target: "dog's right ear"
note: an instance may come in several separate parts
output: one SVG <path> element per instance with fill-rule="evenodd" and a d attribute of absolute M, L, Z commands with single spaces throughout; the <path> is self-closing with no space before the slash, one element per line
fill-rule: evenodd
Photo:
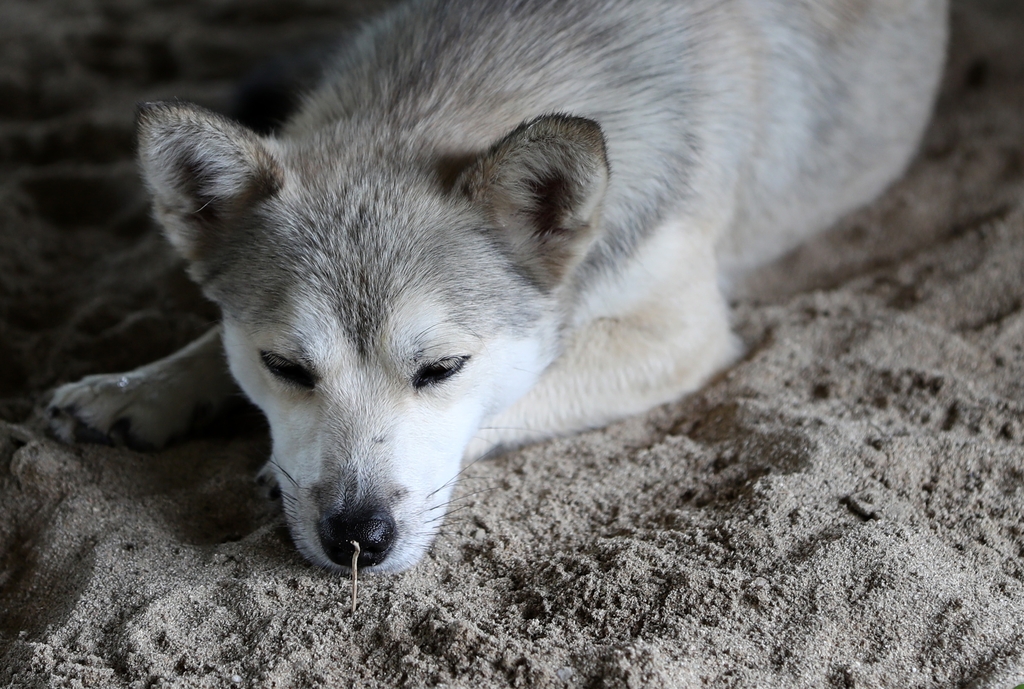
<path fill-rule="evenodd" d="M 245 207 L 275 194 L 284 182 L 282 170 L 265 143 L 257 134 L 224 117 L 193 104 L 177 102 L 158 102 L 139 105 L 137 112 L 139 155 L 143 176 L 153 198 L 155 213 L 172 245 L 189 261 L 199 262 L 216 246 L 233 218 Z"/>

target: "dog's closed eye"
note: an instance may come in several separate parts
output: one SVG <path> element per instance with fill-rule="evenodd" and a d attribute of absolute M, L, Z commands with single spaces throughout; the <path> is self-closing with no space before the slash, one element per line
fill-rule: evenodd
<path fill-rule="evenodd" d="M 309 370 L 302 366 L 271 352 L 261 351 L 260 356 L 263 363 L 274 376 L 288 383 L 310 390 L 315 387 L 315 378 Z"/>
<path fill-rule="evenodd" d="M 446 357 L 423 366 L 417 371 L 412 381 L 414 388 L 419 389 L 440 383 L 450 378 L 460 371 L 465 363 L 471 357 L 467 356 L 458 356 Z"/>

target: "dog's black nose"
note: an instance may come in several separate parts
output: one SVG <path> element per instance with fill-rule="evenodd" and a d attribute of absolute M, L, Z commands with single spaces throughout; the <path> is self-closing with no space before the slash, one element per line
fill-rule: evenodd
<path fill-rule="evenodd" d="M 385 558 L 394 540 L 395 530 L 395 522 L 389 512 L 383 509 L 374 509 L 352 513 L 342 510 L 325 515 L 320 521 L 318 530 L 321 543 L 328 557 L 335 563 L 350 567 L 355 548 L 352 542 L 358 542 L 360 549 L 358 563 L 360 567 L 380 564 Z"/>

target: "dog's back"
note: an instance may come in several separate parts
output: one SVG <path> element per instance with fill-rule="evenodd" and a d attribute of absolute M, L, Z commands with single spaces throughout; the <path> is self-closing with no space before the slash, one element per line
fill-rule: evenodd
<path fill-rule="evenodd" d="M 441 168 L 471 157 L 521 122 L 545 113 L 572 113 L 599 121 L 606 137 L 612 178 L 605 202 L 603 246 L 589 258 L 595 268 L 630 253 L 663 220 L 682 213 L 693 230 L 717 232 L 722 266 L 730 274 L 770 259 L 877 194 L 901 172 L 914 151 L 929 112 L 945 49 L 946 0 L 649 0 L 586 0 L 570 3 L 524 0 L 499 4 L 469 0 L 423 0 L 387 16 L 336 54 L 322 83 L 284 130 L 285 137 L 301 137 L 332 124 L 346 142 L 362 137 L 379 151 L 412 149 Z"/>
<path fill-rule="evenodd" d="M 751 133 L 751 150 L 740 186 L 736 220 L 722 240 L 719 254 L 722 271 L 737 273 L 774 258 L 845 213 L 873 199 L 901 174 L 915 151 L 929 116 L 944 63 L 948 9 L 946 0 L 748 0 L 744 4 L 762 29 L 756 47 L 766 55 L 755 81 L 754 111 L 762 114 Z"/>

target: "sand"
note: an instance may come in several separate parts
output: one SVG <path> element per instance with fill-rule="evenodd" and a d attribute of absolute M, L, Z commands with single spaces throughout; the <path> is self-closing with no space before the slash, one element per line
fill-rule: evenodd
<path fill-rule="evenodd" d="M 358 611 L 349 610 L 350 583 L 306 564 L 293 549 L 276 506 L 253 481 L 268 451 L 267 431 L 257 412 L 242 409 L 201 436 L 153 454 L 91 445 L 65 446 L 46 436 L 40 410 L 53 386 L 85 374 L 134 367 L 183 345 L 216 318 L 150 222 L 132 160 L 132 108 L 135 101 L 174 95 L 222 106 L 232 80 L 260 58 L 331 34 L 371 5 L 321 1 L 4 0 L 0 12 L 0 682 L 2 687 L 867 687 L 1011 687 L 1024 681 L 1024 42 L 1024 7 L 1012 0 L 957 5 L 948 73 L 934 122 L 907 177 L 874 204 L 755 277 L 735 302 L 736 326 L 749 351 L 737 365 L 686 399 L 599 431 L 530 447 L 471 467 L 445 532 L 419 567 L 397 576 L 363 577 Z"/>

